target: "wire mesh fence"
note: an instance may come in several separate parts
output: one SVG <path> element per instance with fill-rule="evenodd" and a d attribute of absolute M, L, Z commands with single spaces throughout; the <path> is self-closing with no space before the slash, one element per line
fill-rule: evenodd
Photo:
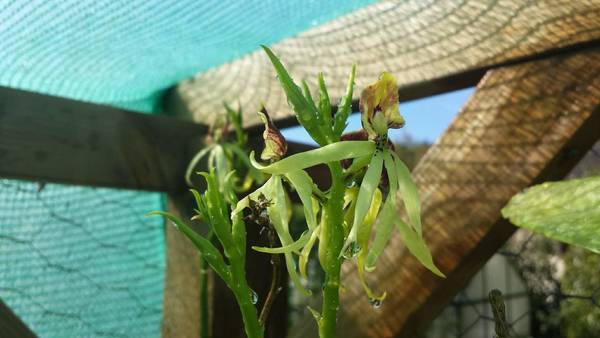
<path fill-rule="evenodd" d="M 40 337 L 157 337 L 160 333 L 164 268 L 163 220 L 143 217 L 145 213 L 160 208 L 162 203 L 160 194 L 29 182 L 0 179 L 0 298 Z"/>
<path fill-rule="evenodd" d="M 458 338 L 491 337 L 506 338 L 496 334 L 496 326 L 499 321 L 493 317 L 493 309 L 487 294 L 493 289 L 499 289 L 503 294 L 505 306 L 508 337 L 515 338 L 533 337 L 538 338 L 555 338 L 559 337 L 574 338 L 600 337 L 600 255 L 574 246 L 570 246 L 524 230 L 518 230 L 507 243 L 473 278 L 431 325 L 426 335 L 429 338 L 454 337 Z M 600 167 L 600 142 L 598 142 L 566 178 L 573 178 L 598 174 Z"/>

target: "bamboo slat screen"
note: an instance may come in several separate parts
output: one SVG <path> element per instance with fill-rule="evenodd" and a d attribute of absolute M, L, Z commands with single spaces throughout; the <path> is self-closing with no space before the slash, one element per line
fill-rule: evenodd
<path fill-rule="evenodd" d="M 356 85 L 359 89 L 376 79 L 383 70 L 391 71 L 399 80 L 401 97 L 410 93 L 410 86 L 425 84 L 424 94 L 464 85 L 462 78 L 439 82 L 434 80 L 475 69 L 486 68 L 543 52 L 600 38 L 600 0 L 524 1 L 507 0 L 489 1 L 467 0 L 461 1 L 411 0 L 407 1 L 383 1 L 363 8 L 285 40 L 272 46 L 297 80 L 305 79 L 314 89 L 318 72 L 324 72 L 331 99 L 335 102 L 344 91 L 351 65 L 357 63 Z M 187 110 L 198 120 L 209 121 L 223 111 L 222 102 L 238 103 L 246 109 L 248 126 L 259 122 L 255 112 L 262 101 L 275 118 L 287 118 L 291 113 L 271 66 L 262 51 L 257 51 L 219 67 L 201 73 L 181 83 L 176 90 Z"/>

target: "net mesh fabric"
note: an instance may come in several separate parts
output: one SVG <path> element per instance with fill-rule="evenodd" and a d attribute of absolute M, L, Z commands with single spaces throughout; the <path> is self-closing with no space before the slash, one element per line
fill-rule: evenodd
<path fill-rule="evenodd" d="M 161 194 L 50 184 L 42 184 L 12 180 L 0 180 L 0 284 L 0 297 L 39 337 L 159 337 L 164 274 L 164 244 L 163 223 L 161 219 L 143 217 L 146 212 L 162 208 Z"/>
<path fill-rule="evenodd" d="M 271 44 L 375 1 L 370 0 L 286 2 L 281 0 L 225 1 L 168 1 L 150 0 L 114 1 L 108 0 L 88 1 L 0 0 L 0 86 L 4 86 L 120 107 L 143 112 L 157 112 L 162 92 L 183 79 L 256 50 L 259 44 Z M 162 208 L 160 194 L 35 183 L 0 179 L 0 298 L 41 337 L 158 337 L 161 317 L 165 259 L 163 220 L 143 218 L 144 213 Z"/>
<path fill-rule="evenodd" d="M 151 111 L 156 107 L 161 91 L 190 76 L 239 57 L 256 49 L 259 44 L 271 44 L 372 2 L 372 0 L 324 1 L 305 1 L 289 2 L 280 0 L 226 1 L 209 0 L 205 1 L 170 1 L 150 0 L 116 1 L 107 0 L 87 1 L 1 0 L 0 5 L 0 85 L 7 86 L 144 111 Z"/>

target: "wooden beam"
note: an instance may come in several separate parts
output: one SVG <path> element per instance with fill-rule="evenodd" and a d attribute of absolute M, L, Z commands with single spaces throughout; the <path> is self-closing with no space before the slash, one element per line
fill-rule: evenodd
<path fill-rule="evenodd" d="M 489 71 L 478 87 L 476 91 L 439 141 L 435 143 L 413 172 L 423 201 L 424 232 L 434 258 L 441 270 L 447 274 L 446 280 L 437 278 L 420 266 L 407 251 L 397 236 L 393 237 L 372 276 L 374 287 L 390 292 L 381 309 L 375 310 L 370 306 L 351 265 L 346 265 L 344 271 L 346 290 L 342 295 L 342 306 L 344 313 L 339 324 L 343 337 L 418 337 L 426 326 L 483 265 L 514 231 L 513 227 L 501 218 L 500 210 L 514 194 L 529 186 L 543 181 L 562 179 L 599 137 L 600 115 L 600 48 Z"/>
<path fill-rule="evenodd" d="M 393 73 L 399 81 L 401 101 L 475 85 L 486 70 L 600 43 L 600 8 L 598 0 L 525 1 L 515 0 L 482 1 L 478 0 L 409 0 L 378 2 L 282 41 L 272 46 L 297 80 L 305 79 L 311 88 L 316 89 L 317 72 L 324 72 L 332 101 L 336 102 L 345 90 L 348 73 L 352 64 L 357 64 L 355 99 L 363 87 L 376 79 L 384 69 Z M 179 98 L 180 111 L 198 121 L 207 121 L 223 111 L 222 102 L 239 103 L 247 112 L 246 122 L 250 125 L 261 124 L 254 112 L 263 101 L 275 120 L 286 119 L 293 115 L 281 90 L 271 65 L 262 51 L 258 50 L 241 58 L 199 74 L 181 83 L 174 92 Z"/>
<path fill-rule="evenodd" d="M 23 91 L 0 87 L 0 177 L 96 186 L 159 191 L 176 191 L 184 188 L 182 177 L 188 162 L 206 131 L 204 126 L 166 117 L 141 114 L 110 107 Z"/>
<path fill-rule="evenodd" d="M 161 328 L 161 337 L 176 337 L 199 338 L 201 331 L 200 290 L 201 285 L 199 257 L 198 251 L 191 242 L 184 235 L 167 221 L 165 225 L 166 247 L 166 265 Z M 167 200 L 167 210 L 185 220 L 190 219 L 193 206 L 187 193 L 171 194 Z M 196 226 L 195 230 L 202 233 L 202 229 Z M 188 224 L 197 225 L 188 221 Z"/>
<path fill-rule="evenodd" d="M 26 324 L 22 322 L 20 318 L 19 319 L 1 299 L 0 301 L 0 337 L 4 337 L 9 338 L 9 337 L 30 338 L 36 338 L 37 336 L 28 328 Z"/>

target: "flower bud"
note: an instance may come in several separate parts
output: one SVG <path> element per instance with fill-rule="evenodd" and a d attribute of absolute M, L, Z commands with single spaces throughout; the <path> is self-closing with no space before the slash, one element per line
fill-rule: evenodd
<path fill-rule="evenodd" d="M 262 160 L 274 162 L 279 160 L 286 154 L 287 150 L 287 143 L 285 139 L 281 133 L 278 129 L 274 124 L 268 114 L 264 106 L 258 113 L 265 126 L 265 130 L 263 133 L 263 138 L 265 143 L 265 147 L 261 155 Z"/>
<path fill-rule="evenodd" d="M 369 134 L 370 138 L 383 135 L 387 135 L 387 130 L 390 128 L 395 129 L 402 128 L 405 122 L 399 111 L 398 106 L 399 100 L 397 83 L 393 75 L 387 72 L 383 72 L 378 81 L 366 87 L 361 93 L 359 105 L 363 127 Z"/>

